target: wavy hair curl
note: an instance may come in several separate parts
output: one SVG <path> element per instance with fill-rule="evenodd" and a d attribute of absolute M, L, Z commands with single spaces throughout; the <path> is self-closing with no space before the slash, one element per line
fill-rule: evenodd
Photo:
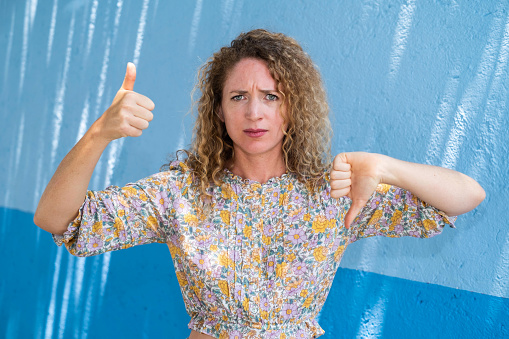
<path fill-rule="evenodd" d="M 211 184 L 221 185 L 223 172 L 234 158 L 233 142 L 227 133 L 225 125 L 219 118 L 217 114 L 221 104 L 224 84 L 230 72 L 239 61 L 245 58 L 255 58 L 265 62 L 283 98 L 286 107 L 285 122 L 288 127 L 284 134 L 282 149 L 287 171 L 295 173 L 300 181 L 312 188 L 316 187 L 330 167 L 330 145 L 332 130 L 329 118 L 329 108 L 325 91 L 319 71 L 310 58 L 296 40 L 281 33 L 273 33 L 261 28 L 241 34 L 227 46 L 223 47 L 211 56 L 198 72 L 198 81 L 192 93 L 198 91 L 202 94 L 197 103 L 197 116 L 190 150 L 180 150 L 177 154 L 184 152 L 187 157 L 185 163 L 192 169 L 194 177 L 199 183 L 201 194 L 208 196 L 207 189 Z"/>

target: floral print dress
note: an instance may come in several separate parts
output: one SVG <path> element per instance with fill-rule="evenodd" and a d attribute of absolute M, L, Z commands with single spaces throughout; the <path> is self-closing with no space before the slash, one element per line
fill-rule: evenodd
<path fill-rule="evenodd" d="M 425 238 L 439 234 L 446 224 L 453 226 L 451 221 L 445 214 L 415 197 L 409 192 L 394 186 L 380 185 L 349 229 L 344 228 L 344 217 L 350 205 L 350 198 L 334 199 L 330 197 L 330 183 L 326 176 L 320 189 L 311 192 L 292 172 L 270 180 L 263 184 L 241 178 L 225 170 L 222 186 L 211 187 L 209 191 L 212 197 L 207 204 L 203 204 L 192 181 L 192 172 L 184 163 L 174 162 L 168 172 L 162 172 L 121 188 L 112 186 L 103 191 L 89 191 L 76 219 L 71 223 L 63 236 L 53 236 L 58 246 L 64 242 L 71 255 L 90 256 L 152 242 L 166 243 L 169 248 L 187 311 L 191 318 L 188 328 L 219 338 L 315 338 L 325 333 L 315 319 L 326 299 L 342 256 L 348 245 L 361 238 L 379 235 L 391 237 L 409 236 Z"/>

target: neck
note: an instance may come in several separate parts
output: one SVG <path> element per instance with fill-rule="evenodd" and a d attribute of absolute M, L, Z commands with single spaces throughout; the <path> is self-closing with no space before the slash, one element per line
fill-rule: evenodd
<path fill-rule="evenodd" d="M 242 154 L 236 155 L 233 164 L 230 168 L 230 171 L 234 174 L 246 179 L 253 180 L 263 184 L 273 177 L 278 177 L 286 173 L 286 168 L 282 154 L 277 157 L 267 157 L 261 156 L 249 157 Z"/>

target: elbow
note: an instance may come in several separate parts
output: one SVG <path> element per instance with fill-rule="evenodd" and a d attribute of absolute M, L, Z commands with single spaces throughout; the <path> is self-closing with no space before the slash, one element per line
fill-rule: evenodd
<path fill-rule="evenodd" d="M 470 207 L 466 212 L 474 209 L 479 206 L 486 197 L 486 193 L 482 186 L 478 182 L 472 178 L 467 176 L 468 179 L 465 183 L 465 193 L 464 198 L 465 205 Z"/>
<path fill-rule="evenodd" d="M 462 214 L 470 211 L 478 207 L 486 197 L 486 193 L 484 189 L 476 182 L 470 193 L 468 196 L 468 200 L 465 201 L 465 206 L 469 206 L 466 210 L 458 214 Z"/>
<path fill-rule="evenodd" d="M 45 229 L 43 220 L 42 219 L 41 214 L 38 209 L 37 209 L 34 214 L 33 221 L 35 225 L 42 229 Z"/>
<path fill-rule="evenodd" d="M 42 215 L 40 211 L 36 210 L 34 214 L 33 221 L 35 225 L 44 230 L 50 233 L 57 235 L 63 235 L 66 229 L 59 229 L 54 226 L 54 222 L 51 221 L 51 219 L 46 218 Z"/>
<path fill-rule="evenodd" d="M 48 229 L 47 224 L 44 219 L 41 215 L 41 213 L 36 210 L 33 219 L 34 224 L 40 228 L 46 231 L 51 232 L 49 228 Z"/>
<path fill-rule="evenodd" d="M 467 189 L 463 190 L 463 192 L 455 197 L 455 202 L 451 208 L 452 209 L 444 209 L 443 212 L 450 216 L 457 216 L 471 211 L 478 207 L 486 197 L 486 193 L 482 187 L 478 183 L 474 181 L 472 185 L 467 186 Z"/>
<path fill-rule="evenodd" d="M 471 180 L 470 189 L 470 198 L 473 206 L 472 209 L 477 207 L 486 197 L 486 192 L 478 182 L 471 178 L 468 178 Z"/>
<path fill-rule="evenodd" d="M 479 185 L 478 184 L 478 188 L 476 194 L 476 202 L 477 200 L 476 208 L 486 197 L 486 193 L 484 189 Z"/>

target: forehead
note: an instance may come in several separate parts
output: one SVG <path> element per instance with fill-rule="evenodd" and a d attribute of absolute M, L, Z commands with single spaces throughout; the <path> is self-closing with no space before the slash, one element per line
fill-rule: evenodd
<path fill-rule="evenodd" d="M 224 89 L 238 89 L 230 87 L 250 87 L 254 86 L 261 87 L 265 89 L 271 89 L 275 88 L 276 83 L 269 70 L 265 61 L 253 58 L 244 58 L 237 63 L 231 70 L 228 75 L 224 84 Z"/>

